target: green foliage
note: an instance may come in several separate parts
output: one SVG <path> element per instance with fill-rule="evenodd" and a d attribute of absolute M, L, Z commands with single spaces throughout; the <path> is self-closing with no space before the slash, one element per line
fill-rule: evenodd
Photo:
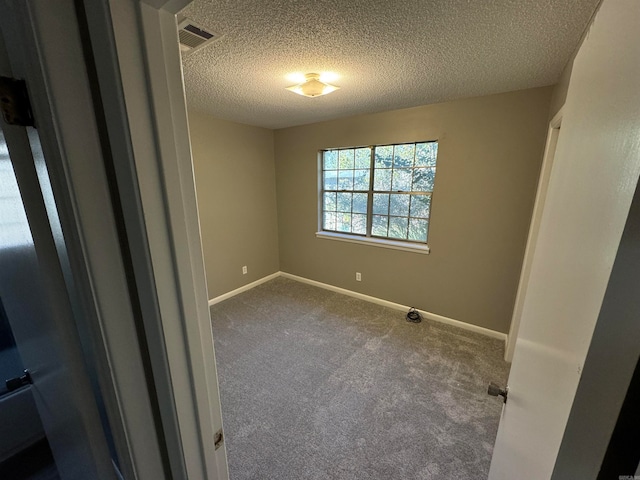
<path fill-rule="evenodd" d="M 369 196 L 366 192 L 370 187 L 370 174 L 374 175 L 371 236 L 426 242 L 427 238 L 431 196 L 434 187 L 438 146 L 437 142 L 422 142 L 424 143 L 391 145 L 333 150 L 323 152 L 323 190 L 338 190 L 338 192 L 325 192 L 323 199 L 323 229 L 348 233 L 367 234 L 367 204 Z M 373 173 L 370 167 L 373 152 Z"/>

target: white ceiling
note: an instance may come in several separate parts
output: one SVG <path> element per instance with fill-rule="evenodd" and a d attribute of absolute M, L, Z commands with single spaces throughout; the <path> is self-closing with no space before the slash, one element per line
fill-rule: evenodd
<path fill-rule="evenodd" d="M 469 97 L 555 84 L 577 44 L 600 0 L 264 0 L 196 0 L 181 13 L 224 37 L 183 59 L 188 106 L 223 119 L 270 128 L 279 128 L 359 114 L 383 111 Z M 286 78 L 289 73 L 334 72 L 341 77 L 333 82 L 341 89 L 324 97 L 305 98 L 284 89 L 294 83 Z"/>

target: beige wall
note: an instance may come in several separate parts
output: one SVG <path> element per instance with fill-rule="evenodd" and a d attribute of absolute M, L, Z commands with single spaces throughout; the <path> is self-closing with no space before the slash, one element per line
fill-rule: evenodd
<path fill-rule="evenodd" d="M 501 332 L 508 332 L 519 277 L 547 130 L 552 86 L 337 120 L 275 131 L 275 148 L 281 271 L 287 272 L 424 310 Z M 427 255 L 316 238 L 318 194 L 318 151 L 323 148 L 417 141 L 439 139 L 439 155 L 429 236 L 431 254 Z M 355 271 L 362 272 L 362 282 L 355 282 Z"/>
<path fill-rule="evenodd" d="M 194 166 L 209 297 L 214 298 L 279 270 L 274 154 L 274 135 L 272 130 L 219 120 L 203 113 L 191 111 L 189 117 Z M 242 275 L 242 268 L 245 264 L 248 268 L 248 275 Z"/>

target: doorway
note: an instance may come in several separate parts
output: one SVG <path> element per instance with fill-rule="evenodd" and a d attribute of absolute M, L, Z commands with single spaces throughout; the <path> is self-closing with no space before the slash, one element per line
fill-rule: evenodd
<path fill-rule="evenodd" d="M 195 201 L 185 209 L 174 207 L 188 201 L 189 189 L 181 186 L 192 177 L 177 164 L 161 164 L 173 135 L 159 135 L 150 103 L 147 90 L 132 95 L 140 100 L 135 107 L 128 104 L 130 87 L 138 87 L 152 56 L 143 56 L 141 26 L 149 37 L 165 33 L 153 28 L 159 20 L 172 24 L 171 34 L 175 36 L 175 15 L 143 2 L 118 1 L 102 2 L 61 0 L 20 2 L 0 0 L 0 30 L 7 50 L 0 53 L 1 75 L 25 80 L 46 158 L 68 245 L 71 267 L 58 280 L 46 283 L 61 295 L 51 295 L 55 299 L 65 297 L 66 273 L 72 270 L 79 295 L 87 314 L 75 337 L 81 344 L 58 351 L 74 351 L 82 360 L 65 363 L 71 367 L 71 379 L 47 384 L 63 390 L 72 386 L 75 397 L 84 397 L 83 427 L 90 440 L 76 441 L 91 451 L 102 473 L 60 474 L 64 478 L 112 478 L 114 473 L 111 443 L 94 428 L 107 418 L 112 429 L 117 455 L 125 478 L 226 478 L 225 451 L 217 407 L 217 386 L 205 292 L 196 219 L 185 218 L 195 207 Z M 38 251 L 36 258 L 54 262 L 59 260 L 52 230 L 33 233 L 35 246 L 46 245 L 48 255 Z M 15 134 L 29 156 L 29 149 L 33 127 L 7 127 L 4 134 Z M 116 54 L 114 36 L 126 35 L 131 55 Z M 82 373 L 86 354 L 95 354 L 97 369 Z M 21 360 L 32 373 L 35 388 L 40 380 L 24 354 Z M 92 394 L 96 386 L 102 388 L 105 409 L 99 408 L 99 397 Z M 57 325 L 69 325 L 70 316 L 56 315 Z M 32 176 L 28 195 L 38 191 L 37 178 Z M 51 210 L 35 208 L 47 223 Z M 178 116 L 175 111 L 161 117 L 172 122 Z M 21 335 L 13 328 L 17 346 L 21 348 Z M 173 98 L 158 105 L 174 108 Z M 164 201 L 167 185 L 173 198 Z M 26 204 L 30 227 L 32 209 Z M 8 320 L 13 318 L 5 301 Z M 55 442 L 49 438 L 55 458 Z M 127 91 L 126 109 L 122 89 Z M 126 21 L 132 28 L 119 28 Z M 162 142 L 159 152 L 154 141 Z M 167 80 L 162 74 L 153 78 Z"/>
<path fill-rule="evenodd" d="M 505 359 L 508 363 L 512 361 L 529 280 L 535 249 L 548 190 L 558 142 L 560 134 L 563 115 L 563 108 L 560 109 L 551 120 L 547 137 L 547 141 L 537 188 L 533 212 L 524 257 L 509 333 L 505 349 Z"/>

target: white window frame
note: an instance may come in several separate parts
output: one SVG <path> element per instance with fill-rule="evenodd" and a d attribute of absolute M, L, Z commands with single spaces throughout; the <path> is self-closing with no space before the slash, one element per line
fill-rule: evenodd
<path fill-rule="evenodd" d="M 373 217 L 373 193 L 384 193 L 389 194 L 396 193 L 392 190 L 378 191 L 374 189 L 374 182 L 375 168 L 374 161 L 375 149 L 381 147 L 408 145 L 416 145 L 422 143 L 434 143 L 438 146 L 438 139 L 421 141 L 351 147 L 328 148 L 320 150 L 318 154 L 318 226 L 316 234 L 317 238 L 341 241 L 346 242 L 426 254 L 430 253 L 428 242 L 429 238 L 427 232 L 427 238 L 425 242 L 406 239 L 398 239 L 373 235 L 372 227 Z M 341 192 L 339 189 L 325 189 L 324 180 L 324 158 L 325 152 L 352 149 L 362 149 L 364 148 L 370 149 L 371 160 L 369 166 L 370 181 L 367 189 L 353 190 L 343 190 L 348 192 L 361 193 L 367 193 L 367 222 L 366 233 L 341 232 L 332 230 L 324 230 L 324 193 L 331 191 Z M 429 213 L 427 220 L 429 229 L 431 217 L 431 207 L 435 186 L 430 191 L 414 192 L 402 190 L 403 194 L 409 195 L 413 193 L 423 195 L 428 194 L 430 198 Z"/>

